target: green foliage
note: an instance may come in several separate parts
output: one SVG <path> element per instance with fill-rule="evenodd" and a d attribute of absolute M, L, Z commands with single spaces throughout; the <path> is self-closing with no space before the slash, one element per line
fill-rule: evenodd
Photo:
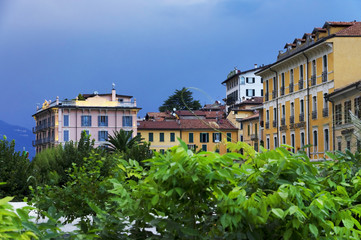
<path fill-rule="evenodd" d="M 83 165 L 83 159 L 89 156 L 90 152 L 94 149 L 94 140 L 90 140 L 90 136 L 85 133 L 85 131 L 81 133 L 81 137 L 78 143 L 75 143 L 71 141 L 64 144 L 64 146 L 59 145 L 53 148 L 49 148 L 37 154 L 31 163 L 31 177 L 32 175 L 31 183 L 40 185 L 45 184 L 58 185 L 60 186 L 64 184 L 69 181 L 69 177 L 66 172 L 70 167 L 71 169 L 73 162 L 79 166 Z"/>
<path fill-rule="evenodd" d="M 85 100 L 85 98 L 80 92 L 78 95 L 78 100 L 82 100 L 81 101 Z"/>
<path fill-rule="evenodd" d="M 159 111 L 162 112 L 169 111 L 173 111 L 173 107 L 174 108 L 178 110 L 197 110 L 201 108 L 201 104 L 200 104 L 199 100 L 194 100 L 192 95 L 193 93 L 189 90 L 184 87 L 180 90 L 175 90 L 174 94 L 168 97 L 168 99 L 164 101 L 163 105 L 159 107 Z"/>
<path fill-rule="evenodd" d="M 21 199 L 29 194 L 27 180 L 28 173 L 27 172 L 29 168 L 30 162 L 27 156 L 26 152 L 15 152 L 15 142 L 13 139 L 10 143 L 5 136 L 0 141 L 0 182 L 5 182 L 6 184 L 0 186 L 0 197 L 11 196 L 15 196 L 15 200 L 19 201 Z"/>
<path fill-rule="evenodd" d="M 141 136 L 139 135 L 135 136 L 134 138 L 132 137 L 133 133 L 133 131 L 126 131 L 122 129 L 118 131 L 114 131 L 112 136 L 109 133 L 108 139 L 106 145 L 107 146 L 109 151 L 112 152 L 125 152 L 129 149 L 138 144 L 141 140 Z"/>

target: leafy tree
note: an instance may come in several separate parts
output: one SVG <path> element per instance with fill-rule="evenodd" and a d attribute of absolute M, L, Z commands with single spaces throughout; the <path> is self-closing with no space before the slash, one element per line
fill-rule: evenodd
<path fill-rule="evenodd" d="M 173 107 L 174 108 L 178 110 L 185 110 L 189 109 L 193 110 L 197 110 L 201 108 L 201 104 L 200 104 L 199 100 L 194 100 L 192 95 L 193 93 L 189 90 L 184 87 L 180 90 L 175 90 L 174 94 L 168 97 L 168 99 L 164 101 L 163 105 L 159 107 L 159 111 L 162 112 L 169 111 L 173 111 Z"/>
<path fill-rule="evenodd" d="M 28 171 L 30 163 L 26 152 L 15 152 L 15 142 L 13 139 L 10 143 L 7 139 L 5 135 L 1 141 L 0 139 L 0 182 L 5 182 L 6 184 L 0 186 L 0 197 L 11 196 L 15 196 L 15 200 L 19 201 L 21 199 L 29 194 L 27 181 L 28 175 Z"/>
<path fill-rule="evenodd" d="M 85 100 L 85 98 L 80 92 L 78 95 L 78 100 L 83 100 L 81 101 Z"/>

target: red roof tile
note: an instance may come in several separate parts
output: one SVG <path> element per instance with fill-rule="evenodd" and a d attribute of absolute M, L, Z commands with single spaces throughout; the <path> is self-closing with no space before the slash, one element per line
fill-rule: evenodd
<path fill-rule="evenodd" d="M 354 22 L 354 24 L 353 25 L 346 28 L 336 33 L 337 36 L 360 36 L 361 34 L 361 22 Z"/>
<path fill-rule="evenodd" d="M 182 120 L 174 121 L 139 121 L 138 124 L 138 129 L 141 130 L 147 130 L 145 129 L 153 130 L 157 129 L 162 130 L 160 129 L 165 129 L 172 130 L 170 129 L 179 130 L 185 130 L 189 129 L 200 130 L 209 130 L 213 129 L 224 130 L 237 130 L 237 129 L 230 121 L 226 119 L 222 119 L 217 122 L 217 121 L 209 119 L 180 119 Z"/>

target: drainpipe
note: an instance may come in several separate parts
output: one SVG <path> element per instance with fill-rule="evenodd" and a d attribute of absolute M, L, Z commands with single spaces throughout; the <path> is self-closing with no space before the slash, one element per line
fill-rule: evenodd
<path fill-rule="evenodd" d="M 279 142 L 280 144 L 279 130 L 279 126 L 278 122 L 279 122 L 278 114 L 279 110 L 278 97 L 278 75 L 277 71 L 275 71 L 270 68 L 269 69 L 269 70 L 275 73 L 276 77 L 276 86 L 274 86 L 274 90 L 276 91 L 276 111 L 277 109 L 276 114 L 277 112 L 276 116 L 276 120 L 277 134 L 277 147 L 281 146 L 280 145 Z"/>
<path fill-rule="evenodd" d="M 307 96 L 307 141 L 309 146 L 310 144 L 310 113 L 309 108 L 310 103 L 309 88 L 309 82 L 308 84 L 309 74 L 308 67 L 309 59 L 305 53 L 306 52 L 302 52 L 306 59 L 306 78 Z M 308 152 L 308 156 L 310 159 L 310 149 L 309 147 L 307 151 Z"/>

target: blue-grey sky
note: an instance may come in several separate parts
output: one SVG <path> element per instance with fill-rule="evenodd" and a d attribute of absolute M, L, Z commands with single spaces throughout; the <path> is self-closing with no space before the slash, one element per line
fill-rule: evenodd
<path fill-rule="evenodd" d="M 174 90 L 184 87 L 196 87 L 203 91 L 195 91 L 195 97 L 205 104 L 225 97 L 225 87 L 220 84 L 235 66 L 243 71 L 252 68 L 254 64 L 268 64 L 275 61 L 278 51 L 283 49 L 286 42 L 291 42 L 297 37 L 302 37 L 303 33 L 312 31 L 314 27 L 321 27 L 325 21 L 360 21 L 361 1 L 317 0 L 151 0 L 0 0 L 0 100 L 1 106 L 0 119 L 10 123 L 30 128 L 35 123 L 31 116 L 35 111 L 37 103 L 42 103 L 45 99 L 66 98 L 74 98 L 80 93 L 91 93 L 96 90 L 101 93 L 110 92 L 112 83 L 116 84 L 117 93 L 134 96 L 142 110 L 139 115 L 143 117 L 147 111 L 155 111 Z"/>

